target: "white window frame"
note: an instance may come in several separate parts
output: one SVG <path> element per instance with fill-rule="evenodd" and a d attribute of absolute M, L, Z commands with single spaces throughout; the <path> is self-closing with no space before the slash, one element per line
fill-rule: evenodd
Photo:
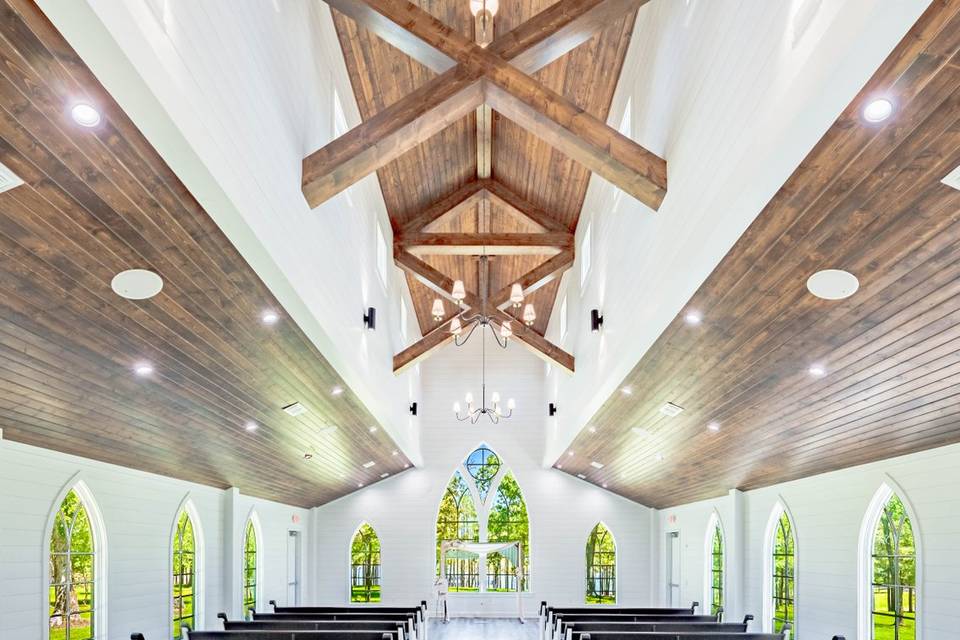
<path fill-rule="evenodd" d="M 580 255 L 580 286 L 582 291 L 585 283 L 589 275 L 592 264 L 592 222 L 588 222 L 587 226 L 581 239 L 579 255 Z"/>
<path fill-rule="evenodd" d="M 727 597 L 727 571 L 728 549 L 726 532 L 718 511 L 714 509 L 708 521 L 705 539 L 704 586 L 703 612 L 709 614 L 712 606 L 712 597 L 713 535 L 716 529 L 720 529 L 722 545 L 722 582 L 721 586 L 723 597 L 723 606 L 726 611 Z"/>
<path fill-rule="evenodd" d="M 568 320 L 567 316 L 568 312 L 568 298 L 565 293 L 562 299 L 559 310 L 559 341 L 562 342 L 566 336 L 568 329 Z"/>
<path fill-rule="evenodd" d="M 800 582 L 799 578 L 800 546 L 800 538 L 795 519 L 783 499 L 779 497 L 772 509 L 765 531 L 763 564 L 764 572 L 762 583 L 763 589 L 763 610 L 762 629 L 764 633 L 772 633 L 773 599 L 772 593 L 773 553 L 775 542 L 776 529 L 781 515 L 785 512 L 790 522 L 794 545 L 794 619 L 791 637 L 796 637 L 799 622 Z"/>
<path fill-rule="evenodd" d="M 194 537 L 194 567 L 196 572 L 194 594 L 194 621 L 197 631 L 204 630 L 204 606 L 205 588 L 204 581 L 205 573 L 204 568 L 205 554 L 203 530 L 198 512 L 188 492 L 174 513 L 168 536 L 167 569 L 167 619 L 168 637 L 172 638 L 174 633 L 173 624 L 173 561 L 174 541 L 181 512 L 186 511 L 191 521 Z"/>
<path fill-rule="evenodd" d="M 388 244 L 381 224 L 378 219 L 376 226 L 376 253 L 375 257 L 376 263 L 376 268 L 385 291 L 389 289 L 389 275 Z"/>
<path fill-rule="evenodd" d="M 252 523 L 256 545 L 256 563 L 255 570 L 256 592 L 256 611 L 260 611 L 263 604 L 263 571 L 264 567 L 263 556 L 263 534 L 260 520 L 255 507 L 252 507 L 240 533 L 240 552 L 241 560 L 240 565 L 241 609 L 243 605 L 243 591 L 245 584 L 244 570 L 245 566 L 245 551 L 246 533 L 248 525 Z M 241 614 L 240 619 L 245 619 L 246 611 L 241 610 Z"/>

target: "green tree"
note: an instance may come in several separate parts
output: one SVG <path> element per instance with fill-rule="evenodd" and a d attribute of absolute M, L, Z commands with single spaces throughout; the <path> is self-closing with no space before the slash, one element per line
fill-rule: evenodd
<path fill-rule="evenodd" d="M 380 573 L 381 559 L 381 549 L 379 539 L 374 529 L 368 524 L 364 523 L 355 534 L 351 544 L 351 602 L 379 602 L 381 598 Z"/>
<path fill-rule="evenodd" d="M 447 487 L 441 502 L 437 521 L 436 536 L 436 556 L 437 576 L 444 570 L 451 591 L 475 591 L 479 589 L 479 558 L 448 558 L 446 568 L 440 567 L 440 546 L 443 540 L 479 541 L 479 529 L 477 511 L 468 485 L 459 472 L 456 472 Z"/>
<path fill-rule="evenodd" d="M 875 640 L 911 640 L 915 639 L 916 585 L 916 552 L 912 526 L 903 502 L 894 494 L 886 504 L 877 524 L 873 544 L 873 636 Z"/>
<path fill-rule="evenodd" d="M 586 588 L 585 601 L 589 604 L 611 604 L 616 602 L 616 547 L 611 533 L 602 523 L 598 523 L 591 532 L 586 545 Z"/>
<path fill-rule="evenodd" d="M 50 640 L 57 640 L 68 637 L 72 640 L 84 640 L 92 637 L 94 620 L 94 568 L 95 550 L 91 524 L 86 510 L 76 492 L 71 490 L 65 497 L 55 517 L 50 543 L 50 555 L 48 573 L 50 579 L 49 612 Z"/>
<path fill-rule="evenodd" d="M 526 506 L 520 488 L 513 475 L 508 472 L 501 481 L 488 517 L 487 538 L 489 542 L 499 542 L 518 541 L 522 543 L 524 584 L 520 586 L 524 590 L 528 590 L 527 577 L 529 573 L 529 524 Z M 503 554 L 496 553 L 487 555 L 487 569 L 488 577 L 492 576 L 493 590 L 508 590 L 500 587 L 504 582 L 513 585 L 509 590 L 516 590 L 516 585 L 512 577 L 515 571 L 514 563 Z M 505 574 L 511 578 L 500 579 Z"/>
<path fill-rule="evenodd" d="M 250 619 L 249 609 L 256 609 L 257 603 L 257 542 L 255 528 L 251 519 L 247 524 L 244 541 L 244 547 L 242 597 L 242 606 L 243 614 L 246 618 Z"/>

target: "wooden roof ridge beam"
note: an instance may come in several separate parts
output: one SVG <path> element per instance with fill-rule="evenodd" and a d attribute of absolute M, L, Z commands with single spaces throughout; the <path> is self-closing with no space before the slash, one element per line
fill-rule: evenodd
<path fill-rule="evenodd" d="M 454 210 L 459 209 L 467 205 L 485 192 L 489 181 L 485 180 L 472 180 L 450 194 L 432 203 L 404 224 L 400 230 L 401 234 L 408 234 L 420 232 L 428 226 Z"/>
<path fill-rule="evenodd" d="M 430 331 L 415 343 L 393 356 L 393 372 L 398 375 L 427 357 L 439 348 L 453 340 L 454 336 L 449 330 L 451 322 L 455 315 L 447 319 L 441 324 Z"/>
<path fill-rule="evenodd" d="M 525 296 L 530 294 L 548 284 L 560 276 L 573 265 L 575 254 L 572 248 L 560 253 L 531 270 L 490 296 L 490 304 L 497 308 L 501 308 L 510 302 L 511 288 L 514 283 L 520 283 Z"/>
<path fill-rule="evenodd" d="M 546 211 L 530 202 L 497 180 L 489 180 L 484 186 L 485 191 L 504 206 L 518 213 L 541 227 L 546 231 L 559 232 L 571 232 L 572 230 L 557 220 Z"/>
<path fill-rule="evenodd" d="M 569 232 L 543 232 L 541 233 L 413 233 L 400 236 L 396 241 L 401 250 L 405 250 L 415 255 L 480 255 L 485 253 L 491 255 L 553 255 L 572 248 L 574 240 L 573 234 Z"/>
<path fill-rule="evenodd" d="M 315 208 L 336 194 L 410 150 L 483 104 L 480 69 L 467 69 L 460 65 L 445 71 L 415 91 L 306 157 L 302 166 L 302 190 L 310 207 Z M 517 59 L 523 72 L 532 73 L 585 42 L 612 21 L 649 0 L 560 0 L 515 29 L 494 41 L 488 50 L 507 61 Z M 424 59 L 422 39 L 374 10 L 361 0 L 327 0 L 328 4 L 436 71 L 443 68 Z"/>
<path fill-rule="evenodd" d="M 658 209 L 667 191 L 667 170 L 665 161 L 517 68 L 493 52 L 481 47 L 408 0 L 351 0 L 364 3 L 380 15 L 407 29 L 415 36 L 459 62 L 461 66 L 484 77 L 484 102 L 511 120 L 653 209 Z M 328 2 L 342 2 L 347 0 L 328 0 Z"/>

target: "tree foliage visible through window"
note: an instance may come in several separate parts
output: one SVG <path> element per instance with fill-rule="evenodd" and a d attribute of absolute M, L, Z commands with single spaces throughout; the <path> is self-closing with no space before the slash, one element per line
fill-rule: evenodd
<path fill-rule="evenodd" d="M 874 640 L 914 640 L 916 636 L 916 553 L 912 525 L 901 500 L 894 494 L 886 504 L 877 524 L 873 544 L 872 615 Z"/>
<path fill-rule="evenodd" d="M 257 541 L 255 529 L 251 519 L 247 524 L 244 540 L 242 588 L 242 606 L 243 614 L 247 619 L 251 619 L 250 609 L 256 609 L 257 603 Z"/>
<path fill-rule="evenodd" d="M 525 591 L 529 589 L 527 577 L 529 573 L 529 524 L 526 506 L 518 484 L 511 473 L 507 473 L 501 481 L 487 519 L 487 541 L 492 542 L 501 542 L 518 541 L 522 542 L 524 583 L 521 588 Z M 505 554 L 494 553 L 487 556 L 487 591 L 517 591 L 516 566 Z"/>
<path fill-rule="evenodd" d="M 586 586 L 585 601 L 589 604 L 612 604 L 616 602 L 616 548 L 614 539 L 608 529 L 602 523 L 598 523 L 591 532 L 586 545 Z"/>
<path fill-rule="evenodd" d="M 441 502 L 437 523 L 436 553 L 437 573 L 440 574 L 440 543 L 445 540 L 479 541 L 479 525 L 476 507 L 470 492 L 470 488 L 459 472 L 456 472 L 448 485 Z M 449 591 L 479 591 L 479 558 L 447 558 L 446 565 L 443 569 L 448 582 Z"/>
<path fill-rule="evenodd" d="M 493 481 L 500 469 L 501 465 L 499 458 L 494 452 L 485 446 L 481 446 L 469 455 L 465 463 L 468 474 L 474 479 L 481 502 L 485 502 Z"/>
<path fill-rule="evenodd" d="M 719 521 L 716 521 L 712 536 L 711 549 L 711 615 L 716 615 L 721 607 L 723 607 L 724 597 L 724 547 L 723 534 Z"/>
<path fill-rule="evenodd" d="M 173 541 L 173 639 L 178 640 L 182 637 L 182 626 L 186 625 L 191 629 L 195 629 L 195 599 L 197 595 L 195 590 L 196 578 L 196 550 L 193 524 L 186 510 L 182 510 L 179 515 Z"/>
<path fill-rule="evenodd" d="M 55 517 L 50 543 L 49 576 L 49 636 L 51 640 L 89 640 L 94 638 L 94 618 L 95 550 L 90 520 L 80 498 L 74 491 L 70 491 L 65 497 Z"/>
<path fill-rule="evenodd" d="M 369 524 L 363 523 L 354 536 L 351 545 L 351 602 L 381 602 L 381 583 L 380 579 L 381 557 L 380 541 L 373 528 Z"/>
<path fill-rule="evenodd" d="M 791 523 L 787 513 L 783 512 L 778 520 L 774 536 L 772 581 L 773 631 L 777 634 L 787 622 L 792 625 L 795 633 L 791 637 L 796 638 L 794 610 L 795 600 L 795 542 Z"/>

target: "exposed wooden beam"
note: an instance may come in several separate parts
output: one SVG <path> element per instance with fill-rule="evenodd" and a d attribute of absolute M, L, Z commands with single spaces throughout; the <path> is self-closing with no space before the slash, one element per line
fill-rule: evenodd
<path fill-rule="evenodd" d="M 522 325 L 519 321 L 502 310 L 494 309 L 490 313 L 492 319 L 498 326 L 506 321 L 510 321 L 513 334 L 513 338 L 525 346 L 533 353 L 547 362 L 558 366 L 569 373 L 573 373 L 575 369 L 575 360 L 573 356 L 531 329 Z"/>
<path fill-rule="evenodd" d="M 495 307 L 500 308 L 509 302 L 513 282 L 521 284 L 525 296 L 529 295 L 562 275 L 574 262 L 574 251 L 570 249 L 562 252 L 550 259 L 544 262 L 490 296 L 490 304 Z"/>
<path fill-rule="evenodd" d="M 302 167 L 302 190 L 310 207 L 315 208 L 330 198 L 467 115 L 483 102 L 482 84 L 477 81 L 477 74 L 456 67 L 392 105 L 305 158 Z"/>
<path fill-rule="evenodd" d="M 302 169 L 302 189 L 311 208 L 317 207 L 331 197 L 420 144 L 483 103 L 480 68 L 466 68 L 461 65 L 449 69 L 417 90 L 305 158 Z M 497 40 L 487 48 L 490 53 L 505 61 L 517 60 L 521 72 L 532 73 L 580 45 L 612 21 L 644 4 L 648 0 L 561 0 Z M 328 4 L 428 66 L 439 69 L 436 63 L 428 63 L 433 53 L 424 53 L 424 46 L 438 50 L 358 0 L 328 0 Z"/>
<path fill-rule="evenodd" d="M 407 0 L 350 0 L 364 3 L 380 15 L 407 29 L 414 35 L 456 60 L 464 67 L 484 75 L 485 103 L 654 210 L 658 209 L 666 193 L 667 173 L 665 161 L 577 106 L 560 94 L 549 89 L 493 52 L 485 49 Z M 346 0 L 327 0 L 332 3 Z"/>
<path fill-rule="evenodd" d="M 471 205 L 488 189 L 489 181 L 483 180 L 475 180 L 464 185 L 449 195 L 433 203 L 403 225 L 400 233 L 407 234 L 419 232 L 446 215 Z"/>
<path fill-rule="evenodd" d="M 449 332 L 452 317 L 430 331 L 422 338 L 393 357 L 393 373 L 399 374 L 426 358 L 437 349 L 453 340 L 454 335 Z"/>
<path fill-rule="evenodd" d="M 407 251 L 398 250 L 395 246 L 395 264 L 406 272 L 410 274 L 423 284 L 444 298 L 455 302 L 451 295 L 454 280 Z M 467 290 L 463 304 L 468 308 L 480 309 L 481 301 L 479 296 Z"/>
<path fill-rule="evenodd" d="M 526 200 L 501 183 L 495 180 L 484 183 L 484 189 L 504 206 L 520 214 L 541 227 L 546 231 L 555 232 L 567 232 L 572 231 L 547 212 Z"/>
<path fill-rule="evenodd" d="M 400 248 L 416 255 L 483 255 L 552 255 L 573 248 L 573 234 L 566 232 L 548 232 L 546 233 L 413 233 L 398 237 L 396 241 Z"/>

